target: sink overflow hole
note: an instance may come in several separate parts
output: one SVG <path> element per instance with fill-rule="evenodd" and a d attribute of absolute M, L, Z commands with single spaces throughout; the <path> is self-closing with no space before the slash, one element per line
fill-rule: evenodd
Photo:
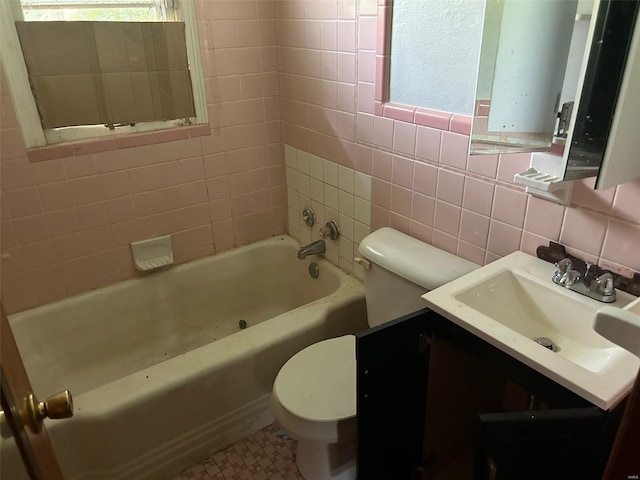
<path fill-rule="evenodd" d="M 242 319 L 243 320 L 239 320 L 238 324 L 241 329 L 245 329 L 247 327 L 247 323 L 246 321 Z"/>
<path fill-rule="evenodd" d="M 534 341 L 540 345 L 550 350 L 555 351 L 556 351 L 556 349 L 552 341 L 548 338 L 544 337 L 539 338 Z"/>

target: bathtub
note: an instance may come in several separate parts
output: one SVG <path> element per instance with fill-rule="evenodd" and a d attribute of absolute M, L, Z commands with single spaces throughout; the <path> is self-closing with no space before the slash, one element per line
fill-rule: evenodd
<path fill-rule="evenodd" d="M 10 322 L 38 399 L 68 388 L 74 396 L 75 414 L 72 419 L 45 422 L 66 480 L 153 479 L 166 478 L 273 422 L 269 404 L 271 388 L 278 370 L 293 354 L 313 342 L 367 328 L 363 284 L 322 258 L 296 259 L 297 243 L 288 236 L 281 236 L 131 280 L 11 316 Z M 314 260 L 319 266 L 319 278 L 312 279 L 307 268 Z M 242 330 L 241 319 L 248 325 Z"/>

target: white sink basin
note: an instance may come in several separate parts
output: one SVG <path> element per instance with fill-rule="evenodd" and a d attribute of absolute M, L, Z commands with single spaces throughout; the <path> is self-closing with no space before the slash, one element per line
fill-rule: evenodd
<path fill-rule="evenodd" d="M 591 323 L 595 313 L 604 304 L 554 284 L 551 280 L 555 268 L 552 264 L 521 252 L 516 252 L 424 295 L 423 299 L 435 311 L 598 406 L 604 409 L 612 408 L 630 390 L 640 365 L 640 361 L 624 349 L 601 336 L 592 329 Z M 618 300 L 611 305 L 621 308 L 636 298 L 623 292 L 618 292 Z M 553 352 L 535 342 L 541 336 L 553 341 Z"/>
<path fill-rule="evenodd" d="M 565 296 L 560 288 L 550 288 L 516 272 L 508 270 L 488 279 L 483 283 L 460 293 L 455 297 L 465 304 L 526 337 L 534 341 L 542 336 L 553 341 L 553 350 L 559 355 L 593 372 L 601 371 L 621 350 L 592 330 L 585 321 L 594 313 L 592 306 L 575 298 Z"/>

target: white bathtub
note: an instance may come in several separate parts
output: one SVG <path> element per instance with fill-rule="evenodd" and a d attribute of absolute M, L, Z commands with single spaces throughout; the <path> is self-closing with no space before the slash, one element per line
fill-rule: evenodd
<path fill-rule="evenodd" d="M 69 420 L 45 421 L 66 479 L 163 479 L 273 422 L 268 402 L 272 385 L 279 368 L 296 352 L 313 342 L 366 328 L 366 313 L 362 283 L 317 256 L 301 261 L 296 258 L 297 243 L 289 237 L 281 236 L 35 309 L 9 317 L 36 394 L 40 400 L 60 390 L 69 389 L 75 397 L 75 416 Z M 320 266 L 320 278 L 313 280 L 306 269 L 313 260 Z M 238 321 L 246 320 L 248 328 L 239 329 Z"/>

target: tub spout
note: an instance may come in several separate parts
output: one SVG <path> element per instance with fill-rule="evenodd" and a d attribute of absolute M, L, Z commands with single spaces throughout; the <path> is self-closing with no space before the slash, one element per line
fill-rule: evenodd
<path fill-rule="evenodd" d="M 301 246 L 297 254 L 298 259 L 303 260 L 309 255 L 322 254 L 325 252 L 326 248 L 324 240 L 321 239 L 304 246 Z"/>

